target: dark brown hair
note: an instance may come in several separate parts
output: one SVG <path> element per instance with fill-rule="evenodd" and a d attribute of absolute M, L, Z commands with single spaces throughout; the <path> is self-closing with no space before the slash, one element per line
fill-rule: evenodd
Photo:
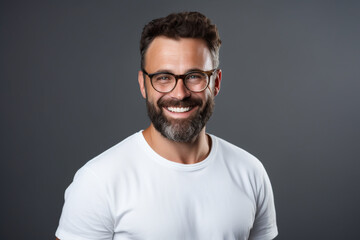
<path fill-rule="evenodd" d="M 174 39 L 185 38 L 194 38 L 203 39 L 206 43 L 212 55 L 212 57 L 214 68 L 217 68 L 219 64 L 219 51 L 221 42 L 217 28 L 214 24 L 212 24 L 209 18 L 198 12 L 181 12 L 171 14 L 166 17 L 155 19 L 149 22 L 143 29 L 140 42 L 141 64 L 141 68 L 144 69 L 145 63 L 145 54 L 151 42 L 158 36 L 163 36 Z"/>

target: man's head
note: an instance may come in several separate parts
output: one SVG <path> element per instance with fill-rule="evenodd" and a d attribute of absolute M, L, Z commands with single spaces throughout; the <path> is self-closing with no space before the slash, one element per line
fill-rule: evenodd
<path fill-rule="evenodd" d="M 174 13 L 162 18 L 155 19 L 149 22 L 144 28 L 142 33 L 140 42 L 141 64 L 141 68 L 144 69 L 145 65 L 145 54 L 151 42 L 157 37 L 162 36 L 173 39 L 186 38 L 192 38 L 201 39 L 205 41 L 212 55 L 213 67 L 216 68 L 219 66 L 219 51 L 221 42 L 217 28 L 206 16 L 198 12 L 183 12 L 179 13 Z"/>
<path fill-rule="evenodd" d="M 215 26 L 210 24 L 210 20 L 198 13 L 181 13 L 169 15 L 165 18 L 152 21 L 144 28 L 141 44 L 143 66 L 138 78 L 142 95 L 146 98 L 148 114 L 155 129 L 168 139 L 179 142 L 190 142 L 197 137 L 212 114 L 214 103 L 214 97 L 220 91 L 221 71 L 217 69 L 220 41 Z M 165 88 L 160 84 L 167 84 L 169 79 L 173 79 L 174 88 Z M 201 79 L 203 83 L 199 89 L 191 84 Z M 210 40 L 204 36 L 213 36 Z M 177 78 L 173 75 L 182 75 Z"/>

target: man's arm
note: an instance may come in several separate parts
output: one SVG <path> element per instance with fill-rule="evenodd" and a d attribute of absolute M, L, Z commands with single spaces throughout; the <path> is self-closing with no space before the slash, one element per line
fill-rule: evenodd
<path fill-rule="evenodd" d="M 258 193 L 257 200 L 257 209 L 254 224 L 250 234 L 249 240 L 264 239 L 274 239 L 278 234 L 276 222 L 276 215 L 274 203 L 274 199 L 271 184 L 268 176 L 264 168 L 262 166 L 262 173 L 257 173 L 261 176 L 259 184 L 256 184 L 260 187 L 257 189 Z"/>
<path fill-rule="evenodd" d="M 65 202 L 62 211 L 58 227 L 55 234 L 56 240 L 63 239 L 112 239 L 113 234 L 112 229 L 113 223 L 107 200 L 106 183 L 102 182 L 102 178 L 95 174 L 94 171 L 87 166 L 85 166 L 77 172 L 72 183 L 67 189 L 65 193 Z"/>

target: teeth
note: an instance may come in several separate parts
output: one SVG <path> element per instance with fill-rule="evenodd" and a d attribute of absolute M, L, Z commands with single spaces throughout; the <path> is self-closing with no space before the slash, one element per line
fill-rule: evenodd
<path fill-rule="evenodd" d="M 183 113 L 181 112 L 186 112 L 190 110 L 190 107 L 168 107 L 167 109 L 172 112 Z"/>

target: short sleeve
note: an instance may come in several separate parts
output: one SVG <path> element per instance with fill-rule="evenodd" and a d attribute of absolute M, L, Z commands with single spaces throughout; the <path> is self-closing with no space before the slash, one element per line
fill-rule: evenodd
<path fill-rule="evenodd" d="M 276 215 L 274 201 L 273 193 L 270 181 L 265 169 L 263 169 L 258 185 L 256 204 L 257 207 L 255 219 L 252 230 L 251 229 L 249 240 L 268 240 L 272 239 L 276 237 L 278 233 L 276 222 Z"/>
<path fill-rule="evenodd" d="M 72 183 L 65 192 L 65 201 L 56 235 L 61 240 L 105 240 L 112 239 L 113 235 L 113 220 L 110 211 L 110 207 L 107 201 L 107 196 L 106 187 L 91 169 L 86 165 L 77 172 Z"/>

